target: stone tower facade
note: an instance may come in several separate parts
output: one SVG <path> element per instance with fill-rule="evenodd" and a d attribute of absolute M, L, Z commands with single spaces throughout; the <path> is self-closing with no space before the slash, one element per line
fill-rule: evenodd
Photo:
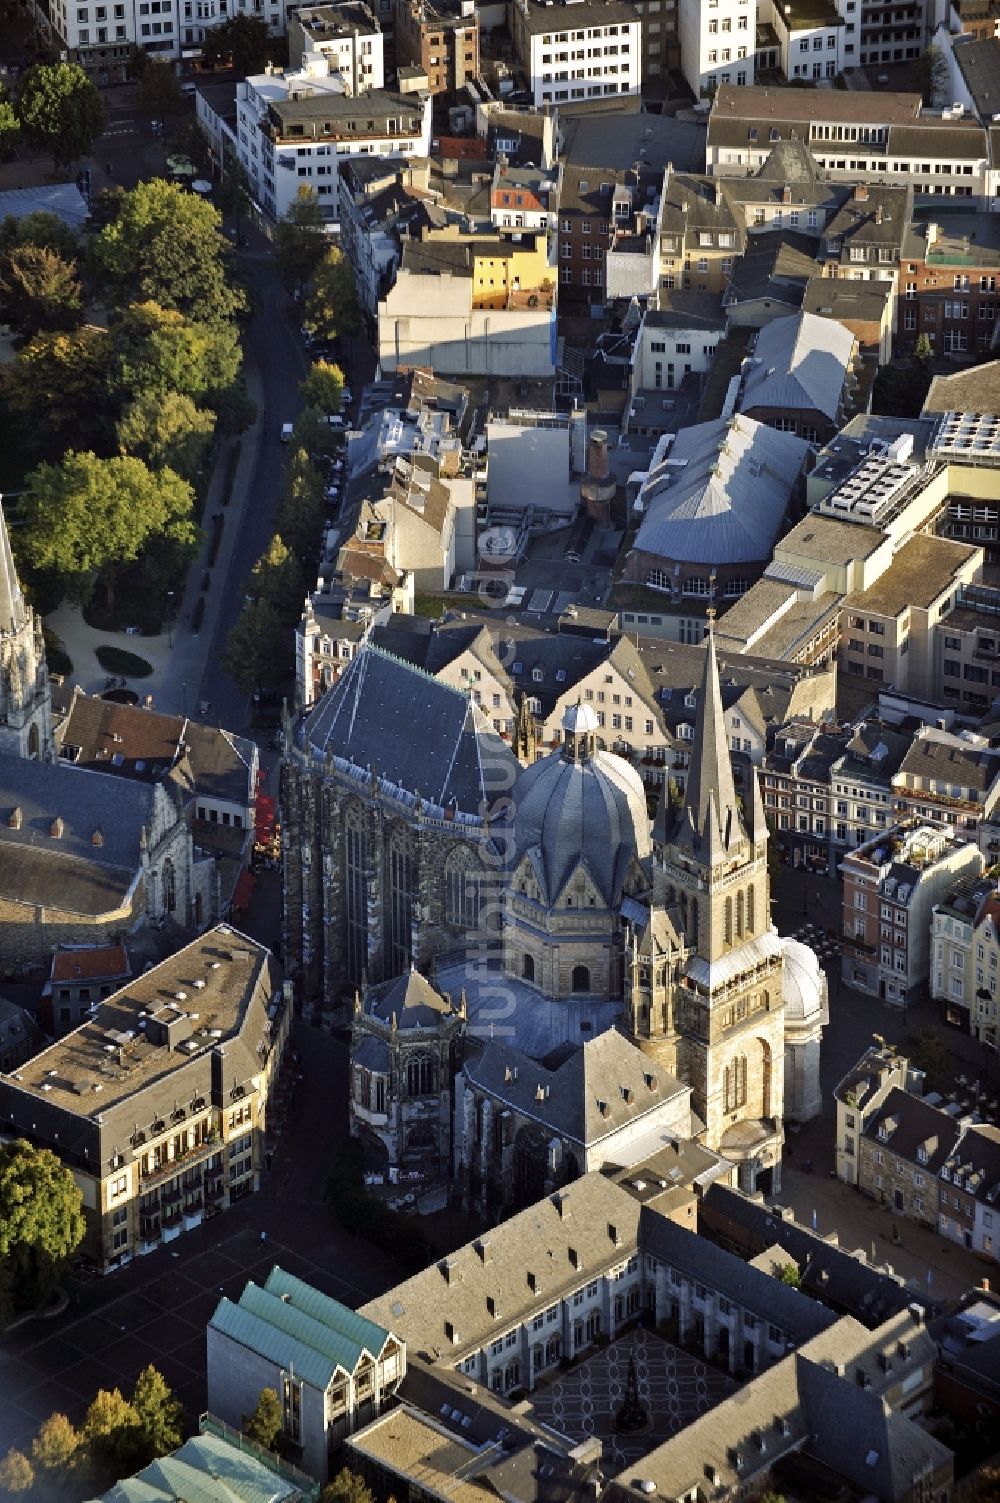
<path fill-rule="evenodd" d="M 684 803 L 657 821 L 655 856 L 659 897 L 644 931 L 632 939 L 624 1022 L 635 1042 L 661 1060 L 663 1067 L 692 1086 L 692 1107 L 706 1123 L 706 1143 L 739 1164 L 743 1189 L 779 1189 L 784 1087 L 783 945 L 770 923 L 766 822 L 755 774 L 743 809 L 737 800 L 727 739 L 714 641 L 710 633 Z"/>
<path fill-rule="evenodd" d="M 46 663 L 41 619 L 25 601 L 15 569 L 5 519 L 0 508 L 0 754 L 51 761 L 53 755 L 50 688 Z"/>

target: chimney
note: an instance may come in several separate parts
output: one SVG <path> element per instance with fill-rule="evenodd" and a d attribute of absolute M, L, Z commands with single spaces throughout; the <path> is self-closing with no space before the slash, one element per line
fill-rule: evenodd
<path fill-rule="evenodd" d="M 582 1265 L 582 1260 L 577 1249 L 571 1246 L 568 1250 L 568 1258 L 573 1268 L 579 1270 Z"/>
<path fill-rule="evenodd" d="M 561 1220 L 565 1220 L 569 1219 L 570 1211 L 568 1194 L 565 1191 L 554 1194 L 553 1201 Z"/>
<path fill-rule="evenodd" d="M 480 1237 L 473 1242 L 474 1249 L 481 1262 L 485 1265 L 492 1261 L 491 1256 L 489 1239 L 485 1237 Z"/>
<path fill-rule="evenodd" d="M 94 829 L 91 838 L 91 842 L 94 847 L 102 847 L 104 843 L 104 838 L 102 830 L 98 827 Z"/>
<path fill-rule="evenodd" d="M 791 186 L 785 185 L 782 191 L 782 203 L 786 205 L 791 204 L 792 200 L 792 195 Z"/>
<path fill-rule="evenodd" d="M 609 1239 L 612 1243 L 616 1247 L 621 1245 L 621 1236 L 615 1224 L 609 1222 L 607 1227 Z"/>
<path fill-rule="evenodd" d="M 51 823 L 49 832 L 51 837 L 55 839 L 60 839 L 64 831 L 64 822 L 60 816 L 56 816 Z"/>
<path fill-rule="evenodd" d="M 21 806 L 15 806 L 8 815 L 7 822 L 8 828 L 17 830 L 21 828 L 23 818 Z"/>
<path fill-rule="evenodd" d="M 439 1268 L 447 1284 L 451 1285 L 458 1282 L 459 1276 L 455 1258 L 444 1258 L 438 1265 Z"/>
<path fill-rule="evenodd" d="M 528 1286 L 532 1293 L 536 1295 L 541 1292 L 538 1277 L 532 1272 L 528 1270 L 527 1277 Z"/>
<path fill-rule="evenodd" d="M 863 203 L 868 201 L 869 195 L 868 187 L 867 183 L 858 183 L 855 188 L 854 193 L 854 201 Z"/>
<path fill-rule="evenodd" d="M 876 209 L 876 223 L 880 226 L 883 222 L 883 210 L 880 204 Z"/>

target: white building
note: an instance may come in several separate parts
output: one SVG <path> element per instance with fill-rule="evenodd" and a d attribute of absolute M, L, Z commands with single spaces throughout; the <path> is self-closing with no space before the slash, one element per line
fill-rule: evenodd
<path fill-rule="evenodd" d="M 681 71 L 697 98 L 711 96 L 721 84 L 753 85 L 756 13 L 752 0 L 679 0 L 678 24 L 681 52 Z"/>
<path fill-rule="evenodd" d="M 75 0 L 53 0 L 49 8 L 37 0 L 28 5 L 43 37 L 49 38 L 73 61 L 79 63 L 99 85 L 126 80 L 134 46 L 141 48 L 158 62 L 198 57 L 209 32 L 216 26 L 241 14 L 266 21 L 270 34 L 281 37 L 286 28 L 286 0 L 111 0 L 78 4 Z"/>
<path fill-rule="evenodd" d="M 250 182 L 254 198 L 270 219 L 282 219 L 303 187 L 314 189 L 326 221 L 337 221 L 339 165 L 347 156 L 362 155 L 388 157 L 427 156 L 431 148 L 431 96 L 405 96 L 384 90 L 353 96 L 345 92 L 344 81 L 321 54 L 308 53 L 299 72 L 268 71 L 237 84 L 237 154 Z"/>
<path fill-rule="evenodd" d="M 534 106 L 639 92 L 641 81 L 641 21 L 636 9 L 622 0 L 569 0 L 560 8 L 533 0 L 514 0 L 511 17 L 514 51 L 528 75 Z"/>
<path fill-rule="evenodd" d="M 338 71 L 343 80 L 346 92 L 354 95 L 384 88 L 383 34 L 379 23 L 370 7 L 362 0 L 342 0 L 342 3 L 302 6 L 288 20 L 289 64 L 296 68 L 307 53 L 317 53 L 327 58 L 331 71 Z"/>
<path fill-rule="evenodd" d="M 832 0 L 763 0 L 758 9 L 758 21 L 769 21 L 778 41 L 778 65 L 788 80 L 831 80 L 842 72 L 845 64 L 844 49 L 847 27 Z"/>

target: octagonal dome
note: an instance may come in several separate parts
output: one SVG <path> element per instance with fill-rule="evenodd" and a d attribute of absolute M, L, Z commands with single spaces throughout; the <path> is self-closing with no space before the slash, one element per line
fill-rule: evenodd
<path fill-rule="evenodd" d="M 817 956 L 810 947 L 794 939 L 784 939 L 783 944 L 783 992 L 786 1022 L 808 1022 L 823 1011 L 823 978 Z"/>
<path fill-rule="evenodd" d="M 623 885 L 634 860 L 644 861 L 651 853 L 650 825 L 644 788 L 638 773 L 623 759 L 604 750 L 591 750 L 588 744 L 593 734 L 589 723 L 567 726 L 567 745 L 522 771 L 512 789 L 513 819 L 512 868 L 530 853 L 543 885 L 547 902 L 553 905 L 580 862 L 584 862 L 607 907 L 616 908 L 621 901 Z M 577 706 L 570 712 L 584 719 L 590 707 Z"/>

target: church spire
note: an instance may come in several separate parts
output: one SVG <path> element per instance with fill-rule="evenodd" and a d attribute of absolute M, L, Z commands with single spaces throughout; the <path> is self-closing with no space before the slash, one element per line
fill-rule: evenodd
<path fill-rule="evenodd" d="M 0 503 L 0 633 L 16 633 L 25 622 L 26 607 L 14 564 L 5 517 Z"/>
<path fill-rule="evenodd" d="M 738 810 L 730 754 L 726 737 L 725 722 L 714 637 L 714 611 L 710 609 L 708 634 L 703 679 L 690 758 L 685 797 L 685 808 L 694 831 L 704 836 L 707 818 L 717 820 L 720 834 L 727 843 L 730 832 L 735 833 L 738 821 Z"/>

